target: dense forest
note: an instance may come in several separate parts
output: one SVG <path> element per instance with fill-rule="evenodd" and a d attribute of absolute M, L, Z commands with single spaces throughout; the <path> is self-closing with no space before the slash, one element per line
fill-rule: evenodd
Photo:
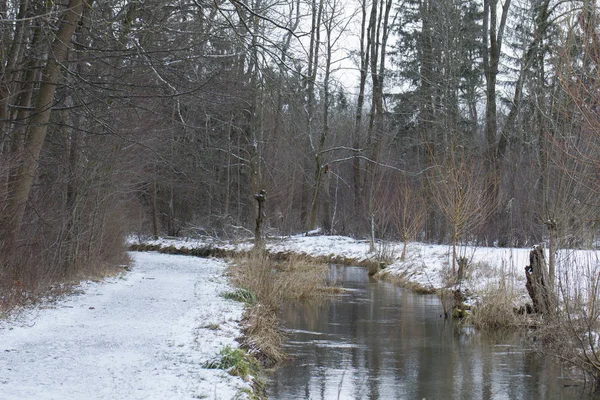
<path fill-rule="evenodd" d="M 323 232 L 355 236 L 454 243 L 464 242 L 502 246 L 526 246 L 544 240 L 552 246 L 592 246 L 597 238 L 600 185 L 600 15 L 596 1 L 522 0 L 284 0 L 170 0 L 60 0 L 56 1 L 8 0 L 0 1 L 0 281 L 28 286 L 43 280 L 70 276 L 120 260 L 125 233 L 178 236 L 213 235 L 227 239 L 252 235 L 256 218 L 262 219 L 266 234 L 290 234 L 321 228 Z M 263 215 L 258 216 L 255 194 L 266 191 Z"/>

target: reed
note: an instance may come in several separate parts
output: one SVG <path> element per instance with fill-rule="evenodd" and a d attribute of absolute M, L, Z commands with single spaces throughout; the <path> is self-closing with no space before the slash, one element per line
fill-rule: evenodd
<path fill-rule="evenodd" d="M 515 312 L 516 294 L 506 289 L 506 287 L 501 283 L 496 285 L 490 285 L 484 290 L 481 293 L 480 301 L 473 308 L 467 319 L 470 322 L 476 327 L 480 329 L 491 330 L 516 328 L 527 324 L 526 317 Z"/>

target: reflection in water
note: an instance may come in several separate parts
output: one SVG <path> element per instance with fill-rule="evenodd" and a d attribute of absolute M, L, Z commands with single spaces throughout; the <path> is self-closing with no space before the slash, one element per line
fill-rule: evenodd
<path fill-rule="evenodd" d="M 580 399 L 582 387 L 566 387 L 560 378 L 560 369 L 550 362 L 545 362 L 526 348 L 514 335 L 480 334 L 468 329 L 461 329 L 443 319 L 441 305 L 436 296 L 414 294 L 388 283 L 369 280 L 364 268 L 332 266 L 330 277 L 353 291 L 324 304 L 291 304 L 283 307 L 281 314 L 283 324 L 288 330 L 287 350 L 294 359 L 274 372 L 268 388 L 268 396 L 272 399 L 564 399 Z"/>

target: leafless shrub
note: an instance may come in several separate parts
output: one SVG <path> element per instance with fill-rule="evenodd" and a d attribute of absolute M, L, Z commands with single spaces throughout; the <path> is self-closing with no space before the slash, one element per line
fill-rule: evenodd
<path fill-rule="evenodd" d="M 445 318 L 451 318 L 453 310 L 455 306 L 455 297 L 453 292 L 449 289 L 439 289 L 436 293 L 441 302 Z"/>
<path fill-rule="evenodd" d="M 38 178 L 27 205 L 20 234 L 14 248 L 5 247 L 0 253 L 0 291 L 2 298 L 0 308 L 5 310 L 29 303 L 41 295 L 47 294 L 50 287 L 59 282 L 74 282 L 84 279 L 100 278 L 119 270 L 118 266 L 129 262 L 125 252 L 124 233 L 128 220 L 125 206 L 127 197 L 118 192 L 122 188 L 118 182 L 113 182 L 114 170 L 87 169 L 82 166 L 79 177 L 80 181 L 76 186 L 64 174 L 51 174 L 52 166 L 44 165 L 44 174 Z M 55 162 L 43 159 L 44 164 Z"/>
<path fill-rule="evenodd" d="M 389 265 L 394 261 L 396 257 L 396 251 L 395 247 L 393 243 L 388 241 L 381 241 L 377 244 L 375 258 L 380 264 Z"/>
<path fill-rule="evenodd" d="M 466 156 L 460 156 L 451 151 L 448 160 L 435 168 L 435 180 L 432 184 L 433 191 L 432 195 L 435 202 L 450 225 L 451 231 L 452 252 L 451 265 L 453 274 L 457 275 L 457 247 L 460 241 L 470 232 L 485 222 L 495 207 L 493 189 L 484 173 L 485 169 L 480 163 Z"/>
<path fill-rule="evenodd" d="M 399 184 L 398 192 L 393 200 L 392 206 L 393 220 L 401 240 L 403 241 L 403 248 L 399 260 L 404 261 L 406 257 L 407 245 L 408 242 L 415 239 L 423 227 L 426 217 L 426 207 L 424 207 L 424 199 L 420 192 L 415 189 L 415 186 L 406 181 Z"/>
<path fill-rule="evenodd" d="M 550 355 L 569 366 L 579 369 L 592 382 L 595 389 L 600 388 L 600 268 L 597 255 L 591 253 L 561 252 L 558 265 L 559 277 L 557 287 L 559 302 L 558 313 L 551 318 L 546 318 L 534 333 L 538 341 L 538 351 Z"/>
<path fill-rule="evenodd" d="M 0 318 L 6 316 L 12 312 L 18 307 L 30 303 L 31 299 L 29 292 L 24 287 L 20 281 L 14 281 L 10 282 L 3 279 L 3 275 L 0 273 L 0 282 L 2 283 L 0 286 Z"/>

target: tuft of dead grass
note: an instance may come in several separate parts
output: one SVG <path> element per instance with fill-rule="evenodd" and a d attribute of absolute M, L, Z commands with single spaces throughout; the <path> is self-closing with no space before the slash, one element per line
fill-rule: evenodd
<path fill-rule="evenodd" d="M 436 289 L 432 286 L 425 286 L 421 284 L 410 279 L 409 273 L 406 270 L 399 274 L 390 274 L 388 269 L 384 269 L 372 276 L 376 279 L 380 279 L 394 284 L 410 290 L 418 294 L 436 294 Z"/>
<path fill-rule="evenodd" d="M 255 296 L 256 300 L 245 312 L 244 345 L 265 365 L 273 365 L 284 360 L 286 356 L 282 349 L 282 345 L 285 338 L 278 326 L 278 320 L 277 313 L 281 304 L 286 301 L 309 300 L 323 298 L 328 294 L 328 289 L 324 289 L 328 268 L 326 264 L 317 262 L 309 257 L 298 255 L 292 255 L 274 260 L 264 253 L 259 252 L 242 256 L 234 259 L 230 268 L 230 276 L 233 284 L 250 292 Z"/>
<path fill-rule="evenodd" d="M 474 326 L 480 329 L 494 330 L 499 329 L 514 328 L 526 325 L 526 320 L 524 316 L 515 312 L 515 295 L 508 291 L 502 284 L 494 286 L 491 286 L 481 293 L 481 298 L 477 305 L 473 307 L 468 319 Z"/>
<path fill-rule="evenodd" d="M 351 290 L 345 288 L 333 286 L 323 286 L 323 287 L 316 288 L 318 292 L 323 294 L 326 295 L 335 295 L 347 293 L 351 292 Z"/>
<path fill-rule="evenodd" d="M 278 326 L 278 319 L 276 310 L 273 310 L 260 304 L 257 304 L 247 309 L 244 315 L 244 327 L 243 331 L 244 335 L 243 346 L 260 361 L 262 365 L 269 366 L 277 364 L 285 360 L 286 356 L 283 347 L 285 336 Z"/>
<path fill-rule="evenodd" d="M 282 261 L 272 261 L 266 254 L 252 254 L 244 257 L 235 259 L 230 271 L 232 280 L 235 285 L 252 291 L 261 305 L 277 310 L 281 301 L 293 301 L 309 299 L 319 297 L 322 293 L 319 289 L 324 286 L 328 268 L 326 264 L 315 262 L 310 258 L 302 256 L 292 256 Z"/>

